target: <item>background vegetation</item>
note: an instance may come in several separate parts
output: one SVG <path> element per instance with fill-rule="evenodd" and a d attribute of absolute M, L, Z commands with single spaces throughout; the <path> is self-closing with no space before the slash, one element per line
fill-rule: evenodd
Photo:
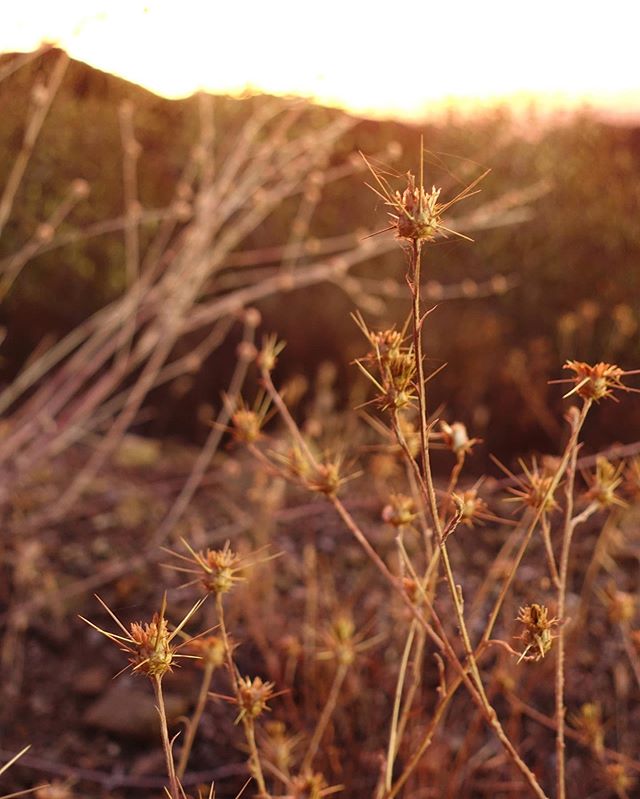
<path fill-rule="evenodd" d="M 0 58 L 0 219 L 1 322 L 0 533 L 0 764 L 30 743 L 31 750 L 1 776 L 0 794 L 35 787 L 37 799 L 160 796 L 166 781 L 153 691 L 133 674 L 111 679 L 127 660 L 77 615 L 113 632 L 115 620 L 91 596 L 95 590 L 125 623 L 152 618 L 168 589 L 170 621 L 183 618 L 202 592 L 202 563 L 195 558 L 198 587 L 179 591 L 184 576 L 161 565 L 174 556 L 231 559 L 232 585 L 222 603 L 214 590 L 198 616 L 199 632 L 224 622 L 231 635 L 216 668 L 183 783 L 192 798 L 216 780 L 218 799 L 235 796 L 256 768 L 245 716 L 233 668 L 276 684 L 254 720 L 271 796 L 316 799 L 341 788 L 348 797 L 521 797 L 533 786 L 556 797 L 558 712 L 553 690 L 559 626 L 566 644 L 567 796 L 630 799 L 637 783 L 640 634 L 635 628 L 637 590 L 640 403 L 613 380 L 617 403 L 599 395 L 580 433 L 557 384 L 565 359 L 640 366 L 640 206 L 638 130 L 606 124 L 586 113 L 561 120 L 515 119 L 503 108 L 472 119 L 451 115 L 420 127 L 352 118 L 340 112 L 285 99 L 202 97 L 171 103 L 49 50 L 31 59 Z M 375 365 L 375 333 L 405 323 L 411 298 L 404 277 L 411 266 L 391 232 L 370 236 L 387 225 L 387 207 L 363 183 L 374 181 L 360 153 L 396 188 L 416 163 L 421 132 L 426 146 L 426 180 L 451 197 L 489 168 L 479 194 L 453 208 L 444 221 L 477 241 L 439 239 L 424 249 L 423 302 L 430 308 L 424 343 L 428 371 L 447 365 L 429 385 L 429 412 L 469 429 L 461 447 L 439 427 L 432 456 L 441 523 L 456 528 L 447 545 L 472 640 L 479 641 L 494 601 L 500 600 L 495 649 L 477 649 L 488 698 L 534 780 L 501 748 L 476 689 L 453 691 L 445 713 L 437 713 L 467 656 L 455 617 L 462 603 L 441 568 L 443 538 L 412 470 L 425 457 L 404 452 L 354 359 Z M 202 685 L 202 672 L 188 662 L 163 679 L 170 732 L 186 731 Z M 558 610 L 547 658 L 520 662 L 517 615 L 537 602 Z M 425 570 L 428 597 L 452 646 L 442 663 L 398 585 Z M 402 746 L 389 770 L 389 732 L 403 651 L 406 656 Z M 549 545 L 559 562 L 573 522 L 579 527 L 563 578 L 549 570 Z M 455 513 L 454 489 L 482 500 L 464 523 Z M 271 369 L 264 366 L 272 334 L 288 343 Z M 515 487 L 525 512 L 515 521 L 504 492 Z M 388 574 L 353 535 L 355 527 L 380 556 Z M 557 479 L 557 507 L 547 508 L 548 481 Z M 279 411 L 262 416 L 260 387 Z M 350 315 L 357 308 L 371 330 L 365 337 Z M 522 562 L 514 554 L 525 530 L 530 545 Z M 612 471 L 594 464 L 602 449 L 612 458 Z M 400 492 L 411 499 L 399 524 Z M 52 103 L 41 129 L 31 122 Z M 501 469 L 489 456 L 497 455 L 519 478 Z M 25 174 L 10 187 L 24 155 Z M 407 338 L 401 357 L 414 358 Z"/>

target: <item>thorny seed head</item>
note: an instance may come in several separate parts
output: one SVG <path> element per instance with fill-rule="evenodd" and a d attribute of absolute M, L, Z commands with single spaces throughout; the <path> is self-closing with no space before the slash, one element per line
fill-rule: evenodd
<path fill-rule="evenodd" d="M 357 474 L 343 476 L 342 472 L 344 464 L 342 455 L 337 455 L 322 462 L 312 462 L 308 454 L 299 447 L 294 445 L 282 459 L 287 472 L 296 481 L 312 492 L 320 493 L 329 497 L 335 496 L 344 483 L 355 478 Z"/>
<path fill-rule="evenodd" d="M 597 503 L 603 510 L 615 505 L 622 506 L 627 505 L 616 493 L 617 488 L 621 485 L 624 479 L 622 473 L 625 466 L 622 462 L 615 466 L 603 456 L 597 456 L 595 473 L 591 475 L 584 475 L 589 487 L 585 495 L 586 501 Z"/>
<path fill-rule="evenodd" d="M 555 490 L 552 490 L 555 478 L 555 471 L 544 462 L 541 467 L 534 456 L 531 467 L 527 467 L 523 460 L 518 461 L 524 473 L 524 478 L 511 475 L 516 481 L 516 487 L 511 487 L 507 489 L 513 496 L 505 501 L 518 502 L 535 510 L 541 509 L 546 513 L 551 512 L 559 507 L 554 498 Z"/>
<path fill-rule="evenodd" d="M 253 443 L 260 438 L 262 425 L 261 421 L 256 413 L 248 408 L 240 407 L 232 416 L 232 422 L 236 439 L 244 443 Z"/>
<path fill-rule="evenodd" d="M 324 638 L 327 646 L 327 650 L 320 652 L 318 658 L 324 660 L 335 658 L 337 662 L 343 665 L 351 665 L 355 659 L 356 655 L 355 638 L 355 625 L 351 616 L 345 612 L 337 615 L 327 630 L 324 634 Z"/>
<path fill-rule="evenodd" d="M 551 648 L 554 636 L 550 630 L 559 623 L 556 618 L 549 619 L 548 609 L 543 605 L 535 603 L 521 608 L 517 620 L 524 625 L 524 630 L 517 638 L 525 643 L 525 648 L 520 656 L 520 660 L 532 660 L 537 661 L 545 657 Z M 528 655 L 530 650 L 534 650 L 534 654 Z"/>
<path fill-rule="evenodd" d="M 327 649 L 318 653 L 318 659 L 323 660 L 335 659 L 341 665 L 348 666 L 353 663 L 358 653 L 363 652 L 378 642 L 379 636 L 374 636 L 365 640 L 366 631 L 356 632 L 356 627 L 352 617 L 348 612 L 344 611 L 337 614 L 333 619 L 327 630 L 323 634 L 323 636 Z"/>
<path fill-rule="evenodd" d="M 457 495 L 459 499 L 460 522 L 468 527 L 472 527 L 477 523 L 481 523 L 483 519 L 488 519 L 493 518 L 489 511 L 488 506 L 485 500 L 479 496 L 477 488 L 470 488 Z"/>
<path fill-rule="evenodd" d="M 288 774 L 292 765 L 294 752 L 300 741 L 302 736 L 292 736 L 287 733 L 286 725 L 282 721 L 270 720 L 264 724 L 264 729 L 260 735 L 261 750 L 266 760 L 274 765 L 281 773 Z"/>
<path fill-rule="evenodd" d="M 599 703 L 596 702 L 592 703 L 586 703 L 581 706 L 579 712 L 571 715 L 569 719 L 573 728 L 585 738 L 588 745 L 597 756 L 603 755 L 604 749 L 604 727 L 602 721 L 602 709 Z"/>
<path fill-rule="evenodd" d="M 415 176 L 410 172 L 406 172 L 407 185 L 401 195 L 399 191 L 394 192 L 394 208 L 397 213 L 389 213 L 398 237 L 411 240 L 432 241 L 437 237 L 441 224 L 441 214 L 442 204 L 438 202 L 441 190 L 433 186 L 431 192 L 426 192 L 423 188 L 416 185 Z"/>
<path fill-rule="evenodd" d="M 458 456 L 464 454 L 470 453 L 475 445 L 481 441 L 477 438 L 469 438 L 466 426 L 460 422 L 454 422 L 450 425 L 445 421 L 440 422 L 441 435 L 444 446 Z"/>
<path fill-rule="evenodd" d="M 614 397 L 613 390 L 636 391 L 622 383 L 622 378 L 627 375 L 637 374 L 639 370 L 625 371 L 616 365 L 600 362 L 593 365 L 569 359 L 562 368 L 575 372 L 575 376 L 568 380 L 554 381 L 555 382 L 574 382 L 574 387 L 565 395 L 565 399 L 575 393 L 585 400 L 597 402 L 604 398 Z"/>
<path fill-rule="evenodd" d="M 286 342 L 278 342 L 275 333 L 264 337 L 261 349 L 257 356 L 256 363 L 261 370 L 269 373 L 273 371 L 277 363 L 278 357 L 286 346 Z"/>
<path fill-rule="evenodd" d="M 231 430 L 236 441 L 246 444 L 252 444 L 261 438 L 263 428 L 268 416 L 270 402 L 268 397 L 263 396 L 259 396 L 256 400 L 253 407 L 249 408 L 241 399 L 236 409 L 231 416 Z"/>
<path fill-rule="evenodd" d="M 623 591 L 617 589 L 614 583 L 610 583 L 603 591 L 599 592 L 600 597 L 607 609 L 608 616 L 611 622 L 615 624 L 630 624 L 635 616 L 636 610 L 636 598 L 633 594 Z"/>
<path fill-rule="evenodd" d="M 221 637 L 213 635 L 207 635 L 196 638 L 189 642 L 188 650 L 198 657 L 202 666 L 209 665 L 215 669 L 220 668 L 225 662 L 225 644 Z"/>
<path fill-rule="evenodd" d="M 232 551 L 228 541 L 222 549 L 214 550 L 208 549 L 204 552 L 197 553 L 202 570 L 201 581 L 207 592 L 216 595 L 226 593 L 232 589 L 235 583 L 241 579 L 237 574 L 241 559 Z"/>
<path fill-rule="evenodd" d="M 237 574 L 243 569 L 243 560 L 231 549 L 228 540 L 222 549 L 209 549 L 197 551 L 190 546 L 186 540 L 181 539 L 189 554 L 189 557 L 170 550 L 165 550 L 170 554 L 180 560 L 184 565 L 171 565 L 170 568 L 183 573 L 195 575 L 195 579 L 185 585 L 200 583 L 208 594 L 216 596 L 229 592 L 236 583 L 244 579 Z"/>
<path fill-rule="evenodd" d="M 173 649 L 170 643 L 170 637 L 166 619 L 156 613 L 150 623 L 134 623 L 130 624 L 131 638 L 136 647 L 136 651 L 130 662 L 136 671 L 149 676 L 161 676 L 171 669 L 173 658 Z"/>
<path fill-rule="evenodd" d="M 414 500 L 410 497 L 399 493 L 390 495 L 388 504 L 382 509 L 382 517 L 383 521 L 397 528 L 402 528 L 411 525 L 417 515 Z"/>
<path fill-rule="evenodd" d="M 353 317 L 372 347 L 371 351 L 363 358 L 354 362 L 378 391 L 377 402 L 383 410 L 391 409 L 400 410 L 410 406 L 415 399 L 414 385 L 416 368 L 413 343 L 405 344 L 406 324 L 402 331 L 398 331 L 393 328 L 381 331 L 373 331 L 369 329 L 361 315 L 357 314 Z"/>
<path fill-rule="evenodd" d="M 267 704 L 274 695 L 273 689 L 274 687 L 274 682 L 265 682 L 259 677 L 252 678 L 246 677 L 238 679 L 238 702 L 240 709 L 240 713 L 239 718 L 248 717 L 246 718 L 254 719 L 270 709 Z"/>
<path fill-rule="evenodd" d="M 440 202 L 440 189 L 433 186 L 430 192 L 425 190 L 423 185 L 422 148 L 419 185 L 414 174 L 410 172 L 406 172 L 406 186 L 402 192 L 393 189 L 382 173 L 374 169 L 365 158 L 368 167 L 377 185 L 370 187 L 385 203 L 389 209 L 390 220 L 389 229 L 395 230 L 397 237 L 414 242 L 417 245 L 435 240 L 439 235 L 445 237 L 449 234 L 465 237 L 443 225 L 442 216 L 450 207 L 475 193 L 474 188 L 488 173 L 486 172 L 461 191 L 452 199 L 446 202 Z"/>
<path fill-rule="evenodd" d="M 321 493 L 327 496 L 335 496 L 343 480 L 340 473 L 341 463 L 340 458 L 322 463 L 318 464 L 313 473 L 307 480 L 307 485 L 310 490 Z"/>
<path fill-rule="evenodd" d="M 151 678 L 160 679 L 168 672 L 172 671 L 178 648 L 171 643 L 187 622 L 203 603 L 204 598 L 197 602 L 173 631 L 169 631 L 168 624 L 165 616 L 166 604 L 166 594 L 164 595 L 160 611 L 153 615 L 151 622 L 133 622 L 128 630 L 100 598 L 96 597 L 118 626 L 123 634 L 105 631 L 83 617 L 79 617 L 96 630 L 117 644 L 122 651 L 130 655 L 129 663 L 135 673 L 143 674 Z"/>

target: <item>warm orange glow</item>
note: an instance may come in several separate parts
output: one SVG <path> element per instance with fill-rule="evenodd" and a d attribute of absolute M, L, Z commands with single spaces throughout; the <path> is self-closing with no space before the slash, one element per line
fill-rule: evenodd
<path fill-rule="evenodd" d="M 170 97 L 185 96 L 199 89 L 235 93 L 250 90 L 306 96 L 363 113 L 415 116 L 445 101 L 484 103 L 507 97 L 527 102 L 533 94 L 560 108 L 586 103 L 625 113 L 640 113 L 640 71 L 638 67 L 637 33 L 640 28 L 640 6 L 628 0 L 611 0 L 605 4 L 582 0 L 539 0 L 535 4 L 495 0 L 453 0 L 438 4 L 425 0 L 408 0 L 398 3 L 352 0 L 327 0 L 313 4 L 296 0 L 72 0 L 24 0 L 4 10 L 0 33 L 0 50 L 31 50 L 43 40 L 56 41 L 74 57 Z"/>

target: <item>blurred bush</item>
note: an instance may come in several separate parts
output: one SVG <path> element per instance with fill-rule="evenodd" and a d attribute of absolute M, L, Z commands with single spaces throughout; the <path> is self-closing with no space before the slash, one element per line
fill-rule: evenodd
<path fill-rule="evenodd" d="M 426 345 L 435 367 L 445 361 L 450 365 L 433 385 L 434 399 L 447 399 L 446 416 L 464 419 L 497 453 L 548 446 L 557 432 L 547 407 L 561 392 L 547 388 L 546 379 L 559 376 L 564 358 L 613 361 L 628 369 L 640 365 L 640 269 L 640 130 L 606 124 L 585 112 L 552 124 L 512 117 L 505 107 L 472 119 L 455 116 L 420 127 L 428 151 L 426 180 L 454 191 L 463 183 L 466 165 L 475 163 L 493 170 L 481 186 L 484 201 L 545 181 L 549 190 L 534 202 L 531 218 L 524 223 L 479 232 L 473 245 L 456 239 L 436 245 L 426 255 L 429 278 L 444 285 L 466 283 L 469 297 L 448 301 L 429 319 Z M 166 205 L 195 137 L 197 114 L 196 100 L 167 101 L 114 77 L 72 61 L 43 130 L 0 245 L 0 259 L 15 252 L 62 199 L 70 182 L 79 176 L 89 182 L 92 194 L 63 224 L 62 235 L 123 214 L 122 161 L 118 111 L 123 99 L 134 103 L 136 136 L 143 149 L 138 166 L 140 202 L 148 210 Z M 1 307 L 1 322 L 9 332 L 3 346 L 2 379 L 9 382 L 43 339 L 55 340 L 119 293 L 124 285 L 123 234 L 119 230 L 79 241 L 37 256 L 24 270 Z M 349 364 L 365 347 L 349 316 L 357 298 L 330 284 L 263 302 L 263 329 L 274 330 L 290 344 L 281 368 L 312 378 L 323 361 L 336 362 L 341 399 L 347 403 L 357 375 Z M 385 209 L 356 173 L 324 186 L 309 229 L 318 239 L 385 227 Z M 4 180 L 18 151 L 33 88 L 54 54 L 49 54 L 0 82 L 0 181 Z M 215 369 L 205 367 L 178 401 L 154 391 L 150 402 L 179 404 L 179 412 L 159 415 L 148 431 L 199 437 L 192 422 L 197 407 L 220 397 L 236 354 L 231 345 L 223 355 L 216 353 Z M 360 151 L 369 154 L 402 151 L 396 165 L 416 169 L 419 128 L 394 122 L 361 121 L 345 135 L 326 168 L 346 163 Z M 224 133 L 251 115 L 262 98 L 239 100 L 216 98 L 216 159 L 223 162 L 237 143 Z M 289 241 L 297 207 L 289 200 L 243 243 L 243 249 L 272 247 Z M 357 278 L 403 278 L 404 262 L 399 250 L 355 270 Z M 640 419 L 635 410 L 623 432 L 600 417 L 596 440 L 640 438 Z M 497 274 L 515 277 L 515 287 L 504 293 L 474 299 L 474 286 Z M 389 296 L 379 317 L 380 324 L 403 318 L 405 304 Z M 320 129 L 341 112 L 319 108 L 299 123 Z"/>

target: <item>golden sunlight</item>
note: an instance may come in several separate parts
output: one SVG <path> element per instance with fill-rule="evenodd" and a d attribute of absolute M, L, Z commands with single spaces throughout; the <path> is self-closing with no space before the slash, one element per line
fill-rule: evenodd
<path fill-rule="evenodd" d="M 612 0 L 606 4 L 573 0 L 540 0 L 535 5 L 500 0 L 454 0 L 436 5 L 425 0 L 407 0 L 393 9 L 388 3 L 330 0 L 317 5 L 291 0 L 220 2 L 216 0 L 110 0 L 69 0 L 55 5 L 47 0 L 24 0 L 5 12 L 0 34 L 0 51 L 31 50 L 44 41 L 62 45 L 73 57 L 137 83 L 165 97 L 182 97 L 201 89 L 234 94 L 249 91 L 300 95 L 361 113 L 416 117 L 440 104 L 483 104 L 501 99 L 527 103 L 535 96 L 543 106 L 563 108 L 586 104 L 620 113 L 640 113 L 640 77 L 637 54 L 640 7 L 630 1 Z"/>

